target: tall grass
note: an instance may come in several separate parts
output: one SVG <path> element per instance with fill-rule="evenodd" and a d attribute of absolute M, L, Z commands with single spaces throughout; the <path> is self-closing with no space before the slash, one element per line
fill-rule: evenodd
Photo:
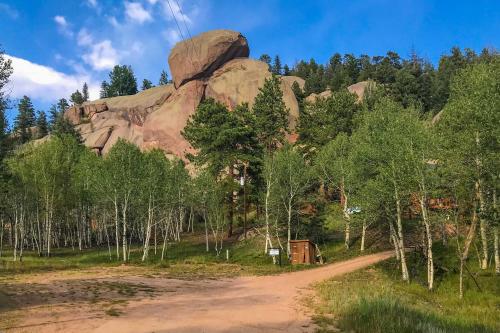
<path fill-rule="evenodd" d="M 382 298 L 369 299 L 363 298 L 358 302 L 350 307 L 341 317 L 338 323 L 340 328 L 347 331 L 354 331 L 358 333 L 467 333 L 492 333 L 497 331 L 493 329 L 477 323 L 471 323 L 466 320 L 459 320 L 441 317 L 431 312 L 426 312 L 417 310 L 406 305 L 402 301 L 393 298 L 381 297 Z"/>
<path fill-rule="evenodd" d="M 472 258 L 468 263 L 469 268 L 482 289 L 478 289 L 471 276 L 465 276 L 465 299 L 459 299 L 458 290 L 458 273 L 456 259 L 456 249 L 452 244 L 447 247 L 438 244 L 435 248 L 436 276 L 436 289 L 431 292 L 426 288 L 425 267 L 414 254 L 408 256 L 410 267 L 415 268 L 410 284 L 402 282 L 398 262 L 392 259 L 365 270 L 356 272 L 321 283 L 316 287 L 322 300 L 317 310 L 318 315 L 316 320 L 321 328 L 319 332 L 331 332 L 331 325 L 347 332 L 385 332 L 418 332 L 426 333 L 443 332 L 487 332 L 500 332 L 500 277 L 495 274 L 492 268 L 485 271 L 479 269 L 476 258 Z"/>

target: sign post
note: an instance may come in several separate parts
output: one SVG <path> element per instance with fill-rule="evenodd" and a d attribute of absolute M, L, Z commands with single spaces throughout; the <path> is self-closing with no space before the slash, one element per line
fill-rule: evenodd
<path fill-rule="evenodd" d="M 279 257 L 279 263 L 280 267 L 282 266 L 281 253 L 281 248 L 270 248 L 269 251 L 269 255 L 273 257 L 273 258 L 278 257 Z"/>

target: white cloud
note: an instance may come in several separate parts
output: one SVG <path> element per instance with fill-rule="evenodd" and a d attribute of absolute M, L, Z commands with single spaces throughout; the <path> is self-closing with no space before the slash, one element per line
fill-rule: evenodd
<path fill-rule="evenodd" d="M 17 19 L 19 16 L 19 12 L 14 8 L 8 5 L 9 4 L 0 3 L 0 13 L 4 13 L 8 15 L 11 19 Z"/>
<path fill-rule="evenodd" d="M 120 58 L 118 52 L 114 49 L 110 40 L 105 40 L 91 46 L 90 52 L 83 55 L 82 57 L 84 61 L 88 64 L 95 70 L 101 70 L 110 69 L 118 63 Z"/>
<path fill-rule="evenodd" d="M 152 19 L 152 17 L 150 13 L 143 7 L 141 3 L 135 2 L 125 2 L 125 7 L 126 15 L 133 21 L 137 22 L 141 24 L 145 22 L 153 20 Z"/>
<path fill-rule="evenodd" d="M 165 14 L 168 19 L 169 20 L 173 22 L 174 18 L 178 21 L 181 26 L 182 22 L 182 21 L 187 24 L 191 24 L 192 22 L 191 20 L 186 13 L 182 10 L 177 1 L 167 1 L 163 0 L 163 7 Z M 180 5 L 183 2 L 179 2 Z"/>
<path fill-rule="evenodd" d="M 60 16 L 58 15 L 54 17 L 54 21 L 61 27 L 67 27 L 68 25 L 68 24 L 64 16 Z"/>
<path fill-rule="evenodd" d="M 120 27 L 120 24 L 114 16 L 110 16 L 108 20 L 111 25 L 116 28 Z"/>
<path fill-rule="evenodd" d="M 69 37 L 73 37 L 73 33 L 70 28 L 68 23 L 64 16 L 57 15 L 53 18 L 56 23 L 58 27 L 59 32 Z"/>
<path fill-rule="evenodd" d="M 159 1 L 157 0 L 148 0 L 149 3 L 153 5 L 154 5 Z"/>
<path fill-rule="evenodd" d="M 98 4 L 97 5 L 97 0 L 87 0 L 86 2 L 89 7 L 96 8 Z"/>
<path fill-rule="evenodd" d="M 11 97 L 16 98 L 20 98 L 25 95 L 29 96 L 33 99 L 39 99 L 47 102 L 51 102 L 63 97 L 67 97 L 77 89 L 80 89 L 85 81 L 89 86 L 90 99 L 97 99 L 99 94 L 99 84 L 93 81 L 89 75 L 79 73 L 73 75 L 60 72 L 50 67 L 36 64 L 24 59 L 6 55 L 6 58 L 12 60 L 12 64 L 14 71 L 10 79 L 11 91 Z"/>
<path fill-rule="evenodd" d="M 163 35 L 165 39 L 166 39 L 170 46 L 172 46 L 174 45 L 181 40 L 181 37 L 178 30 L 171 28 L 168 29 L 162 32 Z"/>
<path fill-rule="evenodd" d="M 93 40 L 93 38 L 91 34 L 84 28 L 82 28 L 79 32 L 77 38 L 77 42 L 79 46 L 88 46 L 92 44 Z"/>

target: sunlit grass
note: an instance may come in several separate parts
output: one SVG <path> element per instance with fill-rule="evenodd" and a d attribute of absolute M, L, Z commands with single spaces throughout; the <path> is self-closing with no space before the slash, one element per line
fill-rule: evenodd
<path fill-rule="evenodd" d="M 317 323 L 321 326 L 320 332 L 330 332 L 330 327 L 337 327 L 345 331 L 368 332 L 500 332 L 500 288 L 499 277 L 495 275 L 492 269 L 480 272 L 476 261 L 472 257 L 468 264 L 471 272 L 475 272 L 481 292 L 469 276 L 465 276 L 465 296 L 463 300 L 458 299 L 458 266 L 455 257 L 456 250 L 452 244 L 448 247 L 436 244 L 435 249 L 436 267 L 436 289 L 432 292 L 428 291 L 425 284 L 425 264 L 420 261 L 416 255 L 409 254 L 410 267 L 415 267 L 410 285 L 401 281 L 398 263 L 393 259 L 379 264 L 371 268 L 327 281 L 317 286 L 322 302 L 318 309 Z"/>

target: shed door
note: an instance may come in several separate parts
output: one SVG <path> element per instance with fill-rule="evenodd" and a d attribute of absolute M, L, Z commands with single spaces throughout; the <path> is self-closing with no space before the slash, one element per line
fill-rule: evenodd
<path fill-rule="evenodd" d="M 304 261 L 302 262 L 309 264 L 310 262 L 310 256 L 309 252 L 310 250 L 309 243 L 307 242 L 305 243 L 304 244 Z"/>
<path fill-rule="evenodd" d="M 300 259 L 301 252 L 300 249 L 299 244 L 294 242 L 295 243 L 291 243 L 292 261 L 293 264 L 297 264 L 301 262 Z"/>

